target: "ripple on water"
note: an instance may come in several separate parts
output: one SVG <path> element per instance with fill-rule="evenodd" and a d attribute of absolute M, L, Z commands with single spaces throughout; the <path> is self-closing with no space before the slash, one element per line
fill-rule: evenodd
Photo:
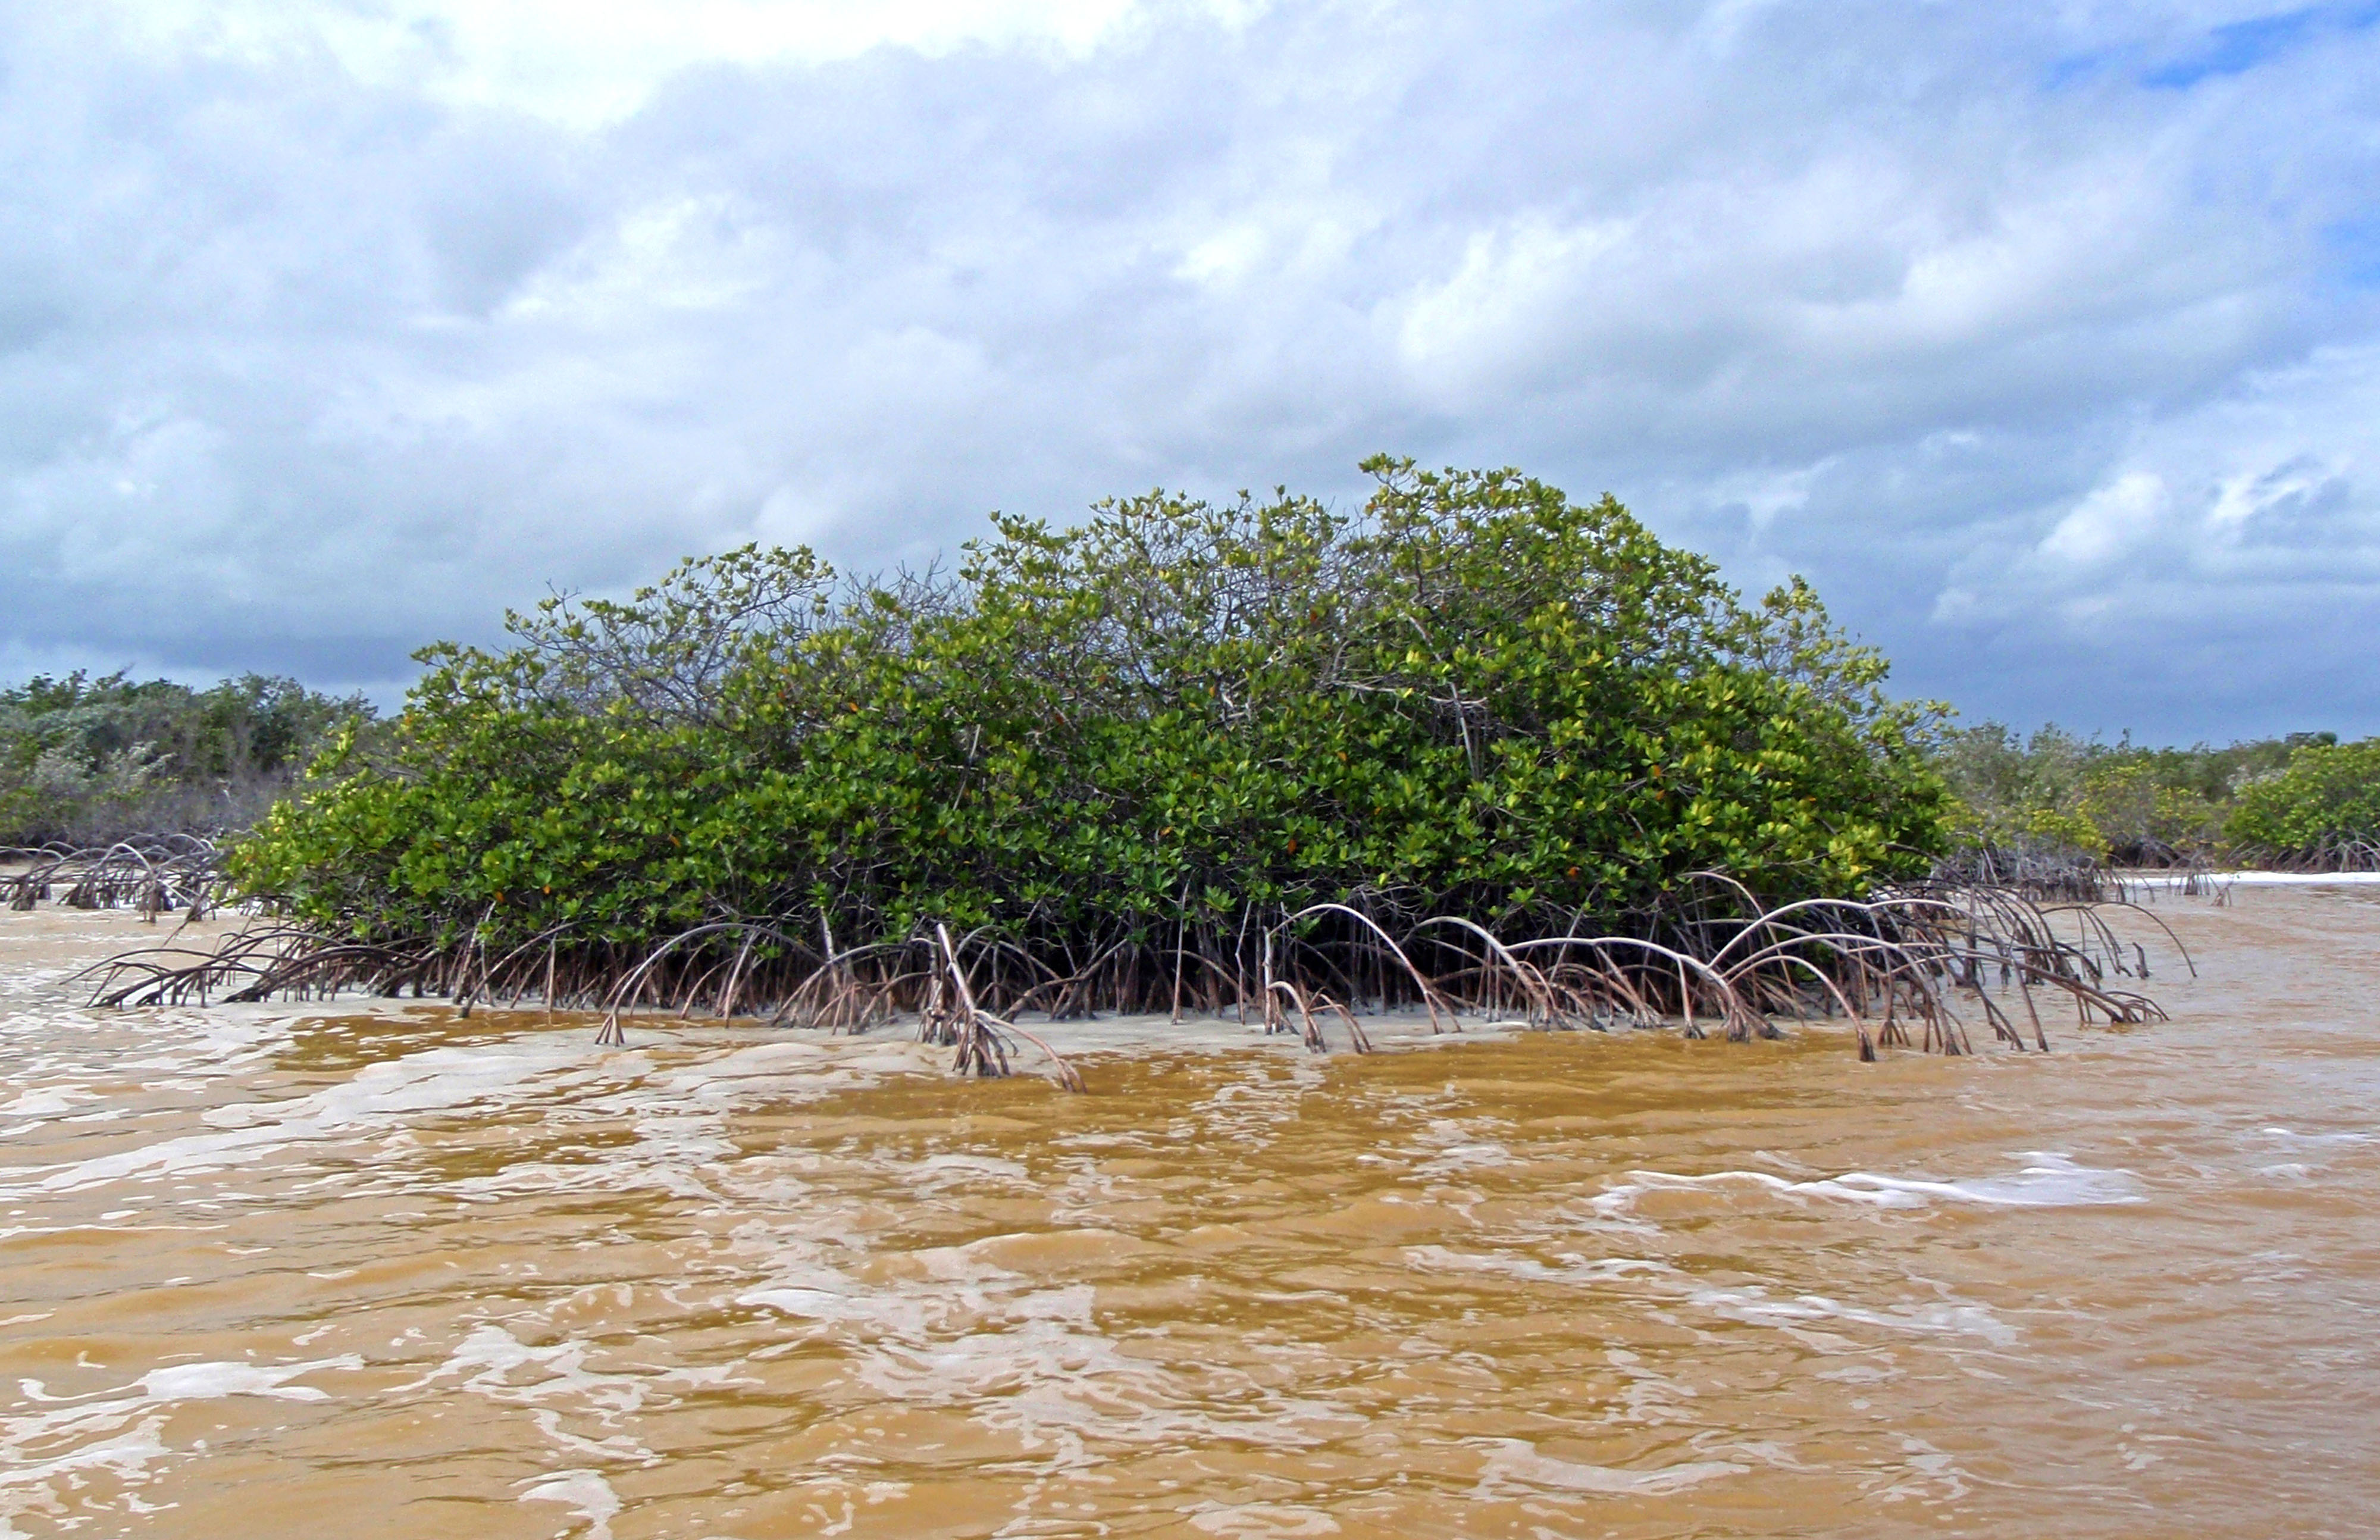
<path fill-rule="evenodd" d="M 2364 1202 L 2380 1091 L 2350 1030 L 2274 1014 L 2260 984 L 2280 904 L 2312 935 L 2380 938 L 2380 914 L 2281 889 L 2180 912 L 2206 978 L 2168 993 L 2177 1021 L 2052 1055 L 1858 1064 L 1833 1041 L 1738 1045 L 1551 1036 L 1355 1059 L 1215 1052 L 1090 1063 L 1091 1096 L 920 1077 L 914 1046 L 650 1026 L 629 1052 L 592 1050 L 584 1025 L 499 1013 L 340 1018 L 259 1011 L 95 1016 L 14 984 L 0 1038 L 16 1067 L 0 1106 L 0 1533 L 296 1534 L 336 1512 L 358 1533 L 504 1535 L 1702 1534 L 2137 1533 L 2145 1513 L 2210 1534 L 2355 1532 L 2379 1520 L 2380 1224 Z M 2228 1073 L 2241 1020 L 2254 1020 L 2284 1072 Z M 2253 922 L 2255 946 L 2227 953 L 2224 927 Z"/>

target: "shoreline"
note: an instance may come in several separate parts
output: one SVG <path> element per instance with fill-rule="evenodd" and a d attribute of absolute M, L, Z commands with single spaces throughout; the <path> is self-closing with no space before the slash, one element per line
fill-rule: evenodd
<path fill-rule="evenodd" d="M 2251 886 L 2380 886 L 2380 872 L 2313 873 L 2242 868 L 2234 870 L 2186 873 L 2149 870 L 2110 872 L 2110 879 L 2126 886 L 2151 886 L 2177 890 L 2194 884 L 2202 886 L 2211 884 Z"/>

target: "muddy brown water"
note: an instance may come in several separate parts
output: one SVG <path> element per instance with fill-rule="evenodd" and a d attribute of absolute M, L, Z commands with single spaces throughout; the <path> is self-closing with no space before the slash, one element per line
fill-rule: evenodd
<path fill-rule="evenodd" d="M 136 919 L 45 910 L 0 921 L 0 1534 L 484 1536 L 2346 1535 L 2380 1532 L 2380 889 L 2261 889 L 2156 906 L 2198 954 L 2198 980 L 2140 923 L 2172 1023 L 2119 1033 L 2051 1018 L 2055 1053 L 1858 1062 L 1833 1034 L 1742 1047 L 1647 1035 L 1541 1035 L 1324 1060 L 1272 1046 L 1091 1057 L 1086 1097 L 1036 1080 L 953 1082 L 889 1034 L 850 1044 L 694 1025 L 637 1028 L 627 1051 L 595 1049 L 586 1021 L 414 1007 L 365 1016 L 285 1008 L 84 1012 L 63 980 L 75 964 L 144 936 Z"/>

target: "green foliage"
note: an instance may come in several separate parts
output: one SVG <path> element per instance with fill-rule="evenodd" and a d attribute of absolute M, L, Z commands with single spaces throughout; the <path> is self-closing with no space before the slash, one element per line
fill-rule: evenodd
<path fill-rule="evenodd" d="M 1944 734 L 1935 757 L 1952 797 L 1951 828 L 1961 844 L 1997 850 L 2058 853 L 2097 858 L 2106 855 L 2108 842 L 2080 810 L 2084 778 L 2103 748 L 2054 726 L 2044 727 L 2026 741 L 1998 722 L 1988 722 Z"/>
<path fill-rule="evenodd" d="M 0 691 L 0 843 L 19 844 L 56 839 L 83 843 L 139 832 L 200 831 L 244 827 L 274 797 L 290 788 L 306 760 L 337 724 L 370 720 L 370 708 L 359 698 L 335 699 L 310 692 L 293 680 L 251 674 L 200 691 L 164 679 L 134 684 L 122 673 L 96 678 L 79 672 L 61 679 L 44 675 Z"/>
<path fill-rule="evenodd" d="M 2241 817 L 2284 794 L 2258 789 L 2299 775 L 2297 767 L 2337 743 L 2335 734 L 2303 734 L 2216 747 L 2147 748 L 2124 738 L 2114 745 L 2085 739 L 2050 724 L 2025 740 L 2000 723 L 1989 722 L 1943 734 L 1935 759 L 1953 797 L 1952 829 L 1961 845 L 1971 848 L 2107 860 L 2125 865 L 2232 857 L 2229 846 L 2245 841 L 2278 854 L 2312 849 L 2314 843 L 2247 832 Z"/>
<path fill-rule="evenodd" d="M 1554 926 L 1639 909 L 1696 870 L 1718 867 L 1775 897 L 1858 891 L 1883 876 L 1923 869 L 1940 844 L 1941 786 L 1924 752 L 1934 709 L 1889 700 L 1878 655 L 1845 642 L 1799 581 L 1746 608 L 1702 558 L 1664 546 L 1611 499 L 1586 508 L 1513 471 L 1427 473 L 1385 457 L 1366 464 L 1378 490 L 1357 517 L 1287 493 L 1217 506 L 1160 492 L 1105 503 L 1078 529 L 998 515 L 954 573 L 844 585 L 807 552 L 745 550 L 689 562 L 623 603 L 557 599 L 509 621 L 513 649 L 430 648 L 384 770 L 330 754 L 302 796 L 274 811 L 234 856 L 238 879 L 309 918 L 370 936 L 519 938 L 565 925 L 580 941 L 636 943 L 718 915 L 808 916 L 841 945 L 904 933 L 929 915 L 1071 947 L 1229 927 L 1320 900 Z"/>
<path fill-rule="evenodd" d="M 2350 844 L 2380 843 L 2380 737 L 2345 744 L 2314 742 L 2299 746 L 2281 770 L 2242 785 L 2227 826 L 2232 840 L 2280 854 L 2304 855 L 2334 851 Z"/>
<path fill-rule="evenodd" d="M 2109 849 L 2136 861 L 2148 855 L 2166 852 L 2183 853 L 2209 849 L 2220 836 L 2223 814 L 2217 801 L 2186 781 L 2178 785 L 2160 778 L 2160 764 L 2143 754 L 2095 766 L 2084 776 L 2076 810 Z"/>

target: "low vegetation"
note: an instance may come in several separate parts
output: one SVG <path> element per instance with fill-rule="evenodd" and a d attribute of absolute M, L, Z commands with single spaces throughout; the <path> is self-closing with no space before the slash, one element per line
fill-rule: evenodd
<path fill-rule="evenodd" d="M 2085 873 L 2101 866 L 2141 867 L 2236 866 L 2331 869 L 2380 867 L 2380 739 L 2341 745 L 2331 733 L 2304 733 L 2219 747 L 2156 748 L 2082 738 L 2052 725 L 2022 737 L 1996 721 L 1945 734 L 1935 756 L 1951 794 L 1948 815 L 1957 866 L 1980 875 L 2022 879 L 2047 872 Z"/>
<path fill-rule="evenodd" d="M 0 846 L 102 845 L 134 836 L 217 833 L 246 829 L 296 785 L 304 768 L 335 730 L 370 721 L 370 707 L 359 698 L 335 698 L 307 690 L 295 680 L 250 674 L 201 690 L 163 679 L 136 684 L 122 673 L 95 678 L 78 672 L 63 678 L 42 676 L 0 691 Z"/>
<path fill-rule="evenodd" d="M 1111 503 L 1071 531 L 1009 517 L 967 547 L 957 573 L 845 584 L 807 552 L 747 550 L 690 563 L 625 602 L 556 600 L 512 620 L 509 649 L 429 649 L 388 769 L 352 771 L 335 752 L 306 794 L 273 810 L 237 855 L 239 879 L 295 916 L 361 938 L 571 936 L 577 946 L 638 946 L 705 921 L 802 915 L 826 947 L 909 936 L 929 920 L 999 929 L 1038 955 L 1183 946 L 1214 956 L 1270 915 L 1332 901 L 1408 922 L 1440 912 L 1532 932 L 1647 915 L 1691 872 L 1717 868 L 1777 899 L 1846 893 L 1925 868 L 1937 850 L 1941 788 L 1924 754 L 1927 716 L 1884 695 L 1882 660 L 1842 640 L 1804 586 L 1743 606 L 1703 559 L 1662 545 L 1612 501 L 1585 508 L 1513 472 L 1430 474 L 1380 460 L 1378 494 L 1354 517 L 1294 495 L 1220 507 L 1160 494 Z"/>

